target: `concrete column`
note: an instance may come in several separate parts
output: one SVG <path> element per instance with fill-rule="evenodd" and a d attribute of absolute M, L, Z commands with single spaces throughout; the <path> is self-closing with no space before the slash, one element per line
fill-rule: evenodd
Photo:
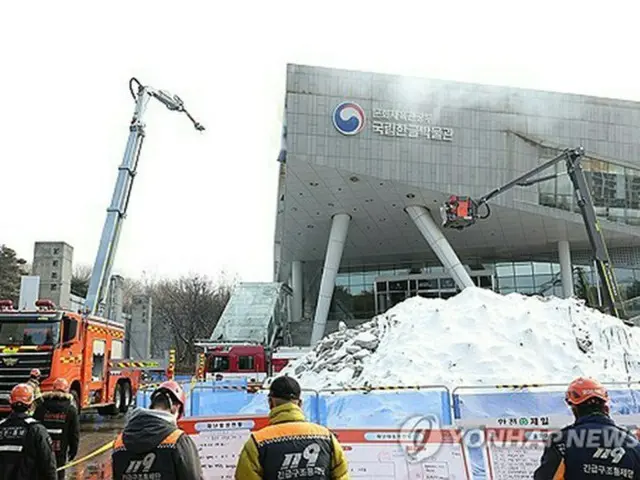
<path fill-rule="evenodd" d="M 293 261 L 291 267 L 291 279 L 293 294 L 292 308 L 293 322 L 298 322 L 302 319 L 303 303 L 303 286 L 302 261 Z"/>
<path fill-rule="evenodd" d="M 433 219 L 428 209 L 422 206 L 409 206 L 405 209 L 422 234 L 448 273 L 454 280 L 461 290 L 466 288 L 475 286 L 471 278 L 460 261 L 458 257 L 446 238 L 445 238 L 440 229 Z"/>
<path fill-rule="evenodd" d="M 348 214 L 342 213 L 334 216 L 332 220 L 332 224 L 327 248 L 317 303 L 315 313 L 310 345 L 313 346 L 324 337 L 326 324 L 336 280 L 346 239 L 350 217 Z"/>
<path fill-rule="evenodd" d="M 559 260 L 563 294 L 563 298 L 569 298 L 574 295 L 573 274 L 571 259 L 569 242 L 565 240 L 558 241 Z"/>
<path fill-rule="evenodd" d="M 124 289 L 124 278 L 119 275 L 113 275 L 110 280 L 109 288 L 106 300 L 106 311 L 105 315 L 108 319 L 119 323 L 123 322 Z"/>
<path fill-rule="evenodd" d="M 152 310 L 152 299 L 150 295 L 137 295 L 133 297 L 131 317 L 129 332 L 129 357 L 133 359 L 147 359 L 151 357 L 151 332 Z"/>

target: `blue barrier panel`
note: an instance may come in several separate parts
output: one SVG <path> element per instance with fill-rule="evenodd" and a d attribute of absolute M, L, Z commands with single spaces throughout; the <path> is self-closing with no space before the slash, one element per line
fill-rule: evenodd
<path fill-rule="evenodd" d="M 250 392 L 244 387 L 229 388 L 225 389 L 218 385 L 206 385 L 200 384 L 195 388 L 191 399 L 193 415 L 202 416 L 212 416 L 246 414 L 267 414 L 269 410 L 266 391 Z M 311 421 L 317 422 L 317 392 L 313 391 L 303 390 L 302 394 L 303 408 L 306 418 Z"/>
<path fill-rule="evenodd" d="M 635 413 L 640 412 L 640 384 L 639 386 L 637 381 L 631 386 L 630 390 L 631 392 L 631 400 L 633 407 Z"/>
<path fill-rule="evenodd" d="M 325 390 L 320 392 L 320 399 L 318 407 L 319 422 L 331 428 L 374 427 L 399 427 L 412 416 L 435 416 L 442 425 L 451 425 L 452 421 L 450 398 L 449 390 L 443 386 L 427 386 L 425 387 L 404 387 L 396 389 Z"/>
<path fill-rule="evenodd" d="M 502 387 L 459 387 L 454 390 L 452 395 L 454 418 L 459 420 L 478 419 L 495 419 L 506 417 L 570 416 L 571 414 L 564 400 L 567 384 L 528 386 L 524 388 L 518 388 L 506 389 Z M 609 392 L 611 413 L 615 415 L 631 415 L 640 413 L 639 405 L 640 391 L 631 390 L 625 383 L 603 383 Z M 485 468 L 485 453 L 482 447 L 469 447 L 467 450 L 474 480 L 484 480 L 488 477 Z"/>
<path fill-rule="evenodd" d="M 136 406 L 144 408 L 148 408 L 150 404 L 150 397 L 155 388 L 150 388 L 148 389 L 140 389 L 137 393 L 135 400 Z M 185 406 L 185 416 L 192 416 L 191 405 L 190 398 L 192 393 L 191 390 L 191 378 L 183 381 L 178 381 L 187 396 L 187 402 Z"/>
<path fill-rule="evenodd" d="M 532 389 L 507 391 L 489 387 L 462 387 L 454 389 L 453 398 L 454 415 L 456 419 L 515 417 L 558 415 L 571 415 L 564 401 L 564 393 L 567 386 L 561 385 L 549 386 L 542 386 L 546 391 Z M 611 410 L 613 414 L 628 415 L 640 413 L 638 399 L 630 388 L 623 388 L 619 383 L 609 387 L 606 383 L 611 400 Z"/>
<path fill-rule="evenodd" d="M 316 423 L 320 423 L 318 412 L 319 402 L 319 395 L 317 391 L 313 390 L 302 389 L 302 407 L 307 420 Z M 238 413 L 245 415 L 246 414 L 269 414 L 268 397 L 267 399 L 268 391 L 262 390 L 253 394 L 253 398 L 250 403 L 243 407 Z"/>

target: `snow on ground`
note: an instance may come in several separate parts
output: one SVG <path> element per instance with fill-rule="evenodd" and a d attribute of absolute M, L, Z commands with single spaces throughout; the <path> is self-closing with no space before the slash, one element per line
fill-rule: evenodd
<path fill-rule="evenodd" d="M 603 381 L 623 381 L 627 379 L 624 354 L 640 352 L 640 333 L 619 320 L 586 307 L 579 300 L 522 296 L 518 294 L 502 295 L 481 288 L 469 288 L 447 300 L 416 297 L 410 298 L 369 322 L 354 329 L 345 328 L 324 338 L 311 353 L 293 363 L 281 372 L 297 378 L 304 388 L 313 389 L 366 386 L 405 385 L 486 385 L 528 383 L 565 383 L 580 375 L 594 376 Z"/>

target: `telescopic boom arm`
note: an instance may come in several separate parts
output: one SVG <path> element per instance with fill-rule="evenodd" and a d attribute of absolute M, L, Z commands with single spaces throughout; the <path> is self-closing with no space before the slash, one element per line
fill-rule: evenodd
<path fill-rule="evenodd" d="M 130 91 L 135 101 L 135 108 L 129 129 L 130 131 L 122 163 L 119 167 L 119 171 L 110 206 L 107 210 L 107 215 L 104 225 L 98 251 L 95 259 L 85 304 L 85 311 L 90 315 L 97 314 L 104 301 L 124 218 L 126 217 L 133 182 L 136 172 L 143 140 L 145 136 L 145 126 L 143 119 L 149 99 L 155 98 L 170 110 L 185 113 L 198 131 L 203 131 L 204 127 L 191 116 L 184 106 L 184 102 L 176 95 L 172 95 L 165 91 L 142 85 L 136 78 L 132 78 L 129 82 Z M 134 92 L 134 83 L 138 88 Z"/>
<path fill-rule="evenodd" d="M 585 226 L 591 247 L 593 256 L 604 291 L 603 302 L 607 313 L 625 320 L 626 316 L 606 245 L 596 213 L 588 182 L 581 163 L 584 152 L 582 146 L 565 150 L 560 154 L 541 165 L 500 187 L 493 190 L 476 201 L 463 197 L 453 197 L 455 203 L 462 201 L 466 202 L 464 215 L 457 214 L 456 206 L 449 202 L 444 207 L 449 216 L 445 221 L 444 226 L 461 229 L 473 225 L 479 217 L 477 212 L 479 207 L 486 204 L 491 199 L 516 186 L 528 186 L 554 178 L 556 174 L 535 178 L 540 173 L 564 161 Z"/>

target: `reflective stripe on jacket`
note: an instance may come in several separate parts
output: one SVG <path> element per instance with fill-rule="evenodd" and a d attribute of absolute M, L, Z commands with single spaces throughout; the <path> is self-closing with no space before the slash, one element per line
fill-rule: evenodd
<path fill-rule="evenodd" d="M 572 425 L 561 430 L 544 449 L 540 465 L 534 474 L 534 480 L 606 480 L 621 479 L 640 480 L 640 441 L 628 431 L 618 426 L 606 415 L 594 414 L 580 418 Z"/>
<path fill-rule="evenodd" d="M 143 479 L 166 480 L 173 480 L 178 478 L 176 472 L 173 455 L 178 441 L 184 432 L 180 429 L 176 429 L 171 433 L 159 444 L 154 448 L 147 452 L 139 452 L 137 453 L 127 449 L 124 443 L 122 433 L 118 435 L 114 443 L 112 456 L 114 480 L 125 478 L 129 480 Z"/>
<path fill-rule="evenodd" d="M 294 478 L 348 480 L 348 464 L 342 448 L 333 434 L 326 427 L 307 422 L 300 407 L 292 403 L 286 403 L 271 410 L 269 416 L 269 426 L 253 433 L 242 450 L 235 473 L 236 480 L 258 480 L 276 478 Z"/>

